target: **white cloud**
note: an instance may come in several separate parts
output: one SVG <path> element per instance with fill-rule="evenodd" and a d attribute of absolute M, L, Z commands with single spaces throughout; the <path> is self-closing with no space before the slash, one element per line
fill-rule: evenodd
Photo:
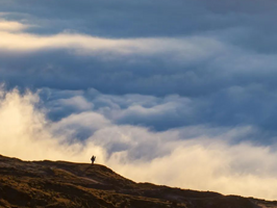
<path fill-rule="evenodd" d="M 80 96 L 74 96 L 74 97 L 66 99 L 60 99 L 59 98 L 58 103 L 64 106 L 67 106 L 79 109 L 80 110 L 89 110 L 93 108 L 93 104 L 87 101 L 84 97 Z"/>
<path fill-rule="evenodd" d="M 43 113 L 34 107 L 34 105 L 37 101 L 38 97 L 28 92 L 22 97 L 17 90 L 16 90 L 3 94 L 0 104 L 0 150 L 1 154 L 18 157 L 25 159 L 51 159 L 55 160 L 64 159 L 79 161 L 83 161 L 90 156 L 91 152 L 93 152 L 88 150 L 92 148 L 94 153 L 101 155 L 100 161 L 103 161 L 104 156 L 104 152 L 100 147 L 96 147 L 92 144 L 88 147 L 84 149 L 84 144 L 77 142 L 71 145 L 67 144 L 67 137 L 71 136 L 66 134 L 60 135 L 54 135 L 52 130 L 54 127 L 45 117 Z M 84 153 L 80 155 L 80 150 Z"/>
<path fill-rule="evenodd" d="M 172 53 L 175 60 L 184 60 L 189 61 L 199 59 L 204 59 L 223 52 L 226 46 L 220 42 L 213 38 L 196 36 L 187 38 L 165 38 L 161 37 L 155 38 L 140 38 L 110 39 L 75 33 L 61 33 L 54 35 L 41 35 L 19 32 L 30 26 L 26 25 L 17 22 L 12 22 L 3 20 L 0 24 L 0 49 L 15 52 L 34 52 L 40 50 L 63 49 L 70 50 L 79 55 L 102 55 L 108 53 L 115 55 L 122 55 L 120 56 L 136 54 L 142 55 L 171 54 L 168 58 L 172 60 Z"/>
<path fill-rule="evenodd" d="M 27 28 L 31 26 L 29 25 L 23 24 L 19 22 L 13 21 L 7 21 L 3 19 L 0 19 L 0 31 L 9 32 L 17 32 L 22 31 Z"/>
<path fill-rule="evenodd" d="M 167 184 L 172 186 L 183 187 L 194 189 L 219 191 L 228 194 L 240 194 L 246 196 L 253 196 L 262 198 L 275 199 L 277 195 L 276 191 L 276 169 L 274 169 L 277 157 L 276 153 L 271 153 L 267 147 L 259 147 L 248 144 L 241 144 L 231 146 L 221 141 L 211 141 L 208 145 L 198 140 L 194 141 L 186 141 L 178 143 L 178 147 L 169 155 L 157 158 L 148 162 L 132 163 L 124 164 L 119 163 L 120 159 L 115 158 L 108 164 L 116 164 L 115 169 L 127 176 L 142 181 L 150 181 L 162 184 Z M 118 158 L 127 157 L 122 153 L 117 155 Z M 268 170 L 269 165 L 272 169 Z M 240 167 L 235 165 L 240 164 Z"/>
<path fill-rule="evenodd" d="M 88 130 L 91 132 L 93 132 L 107 126 L 111 125 L 111 122 L 105 118 L 105 117 L 100 114 L 93 112 L 89 111 L 91 112 L 81 112 L 83 113 L 69 115 L 68 117 L 64 118 L 54 124 L 53 129 L 57 132 L 61 132 L 59 131 L 66 132 L 70 132 L 74 133 L 80 129 L 83 130 Z"/>

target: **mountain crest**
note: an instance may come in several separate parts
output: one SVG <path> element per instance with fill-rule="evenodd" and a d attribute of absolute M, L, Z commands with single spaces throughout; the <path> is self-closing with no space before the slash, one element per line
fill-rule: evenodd
<path fill-rule="evenodd" d="M 270 208 L 277 207 L 277 202 L 269 202 L 252 198 L 245 198 L 237 196 L 224 196 L 218 193 L 212 192 L 204 192 L 188 190 L 184 190 L 177 188 L 172 188 L 165 186 L 160 186 L 149 183 L 136 183 L 119 175 L 110 169 L 102 165 L 96 164 L 75 163 L 62 161 L 23 161 L 16 158 L 5 157 L 0 155 L 0 207 L 15 208 L 31 207 L 64 208 L 78 208 L 82 207 L 89 208 L 112 208 L 116 207 L 129 208 L 153 207 L 157 208 L 161 207 L 206 208 Z"/>

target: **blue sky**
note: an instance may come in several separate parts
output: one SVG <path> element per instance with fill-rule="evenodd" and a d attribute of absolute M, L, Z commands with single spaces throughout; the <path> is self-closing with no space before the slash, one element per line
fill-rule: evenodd
<path fill-rule="evenodd" d="M 0 153 L 25 159 L 45 159 L 83 161 L 88 161 L 90 154 L 98 153 L 97 161 L 110 166 L 120 173 L 137 181 L 148 181 L 186 188 L 220 191 L 227 194 L 240 194 L 272 199 L 277 197 L 276 187 L 277 159 L 276 149 L 277 87 L 277 44 L 276 33 L 277 3 L 271 0 L 217 1 L 193 0 L 151 0 L 130 1 L 124 0 L 69 0 L 65 2 L 57 0 L 39 1 L 0 0 L 0 79 L 1 87 L 0 140 L 3 144 Z M 25 151 L 29 148 L 40 151 Z M 143 167 L 149 171 L 142 172 Z"/>

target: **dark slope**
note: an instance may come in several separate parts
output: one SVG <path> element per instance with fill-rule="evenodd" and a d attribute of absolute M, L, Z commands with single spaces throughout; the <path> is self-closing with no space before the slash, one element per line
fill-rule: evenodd
<path fill-rule="evenodd" d="M 175 207 L 198 208 L 246 208 L 269 207 L 277 207 L 277 202 L 271 202 L 235 196 L 224 196 L 220 194 L 212 192 L 201 192 L 189 190 L 185 190 L 163 186 L 159 186 L 148 183 L 136 183 L 117 174 L 110 169 L 104 166 L 56 161 L 58 162 L 46 161 L 26 162 L 15 158 L 11 158 L 0 156 L 0 207 L 46 207 L 50 208 L 79 207 L 104 207 L 135 207 Z"/>

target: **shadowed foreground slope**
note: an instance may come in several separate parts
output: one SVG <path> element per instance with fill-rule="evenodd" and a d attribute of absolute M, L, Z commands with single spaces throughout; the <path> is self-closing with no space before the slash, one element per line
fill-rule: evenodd
<path fill-rule="evenodd" d="M 159 186 L 148 183 L 136 183 L 117 174 L 105 166 L 65 162 L 61 161 L 56 162 L 48 161 L 40 161 L 30 162 L 22 161 L 18 159 L 5 157 L 0 155 L 0 207 L 45 207 L 50 208 L 79 207 L 96 208 L 101 207 L 105 208 L 114 207 L 154 207 L 152 208 L 167 207 L 202 208 L 240 208 L 277 207 L 277 202 L 270 202 L 249 198 L 245 198 L 237 196 L 224 196 L 220 194 L 212 192 L 201 192 L 189 190 L 185 190 L 163 186 Z"/>

